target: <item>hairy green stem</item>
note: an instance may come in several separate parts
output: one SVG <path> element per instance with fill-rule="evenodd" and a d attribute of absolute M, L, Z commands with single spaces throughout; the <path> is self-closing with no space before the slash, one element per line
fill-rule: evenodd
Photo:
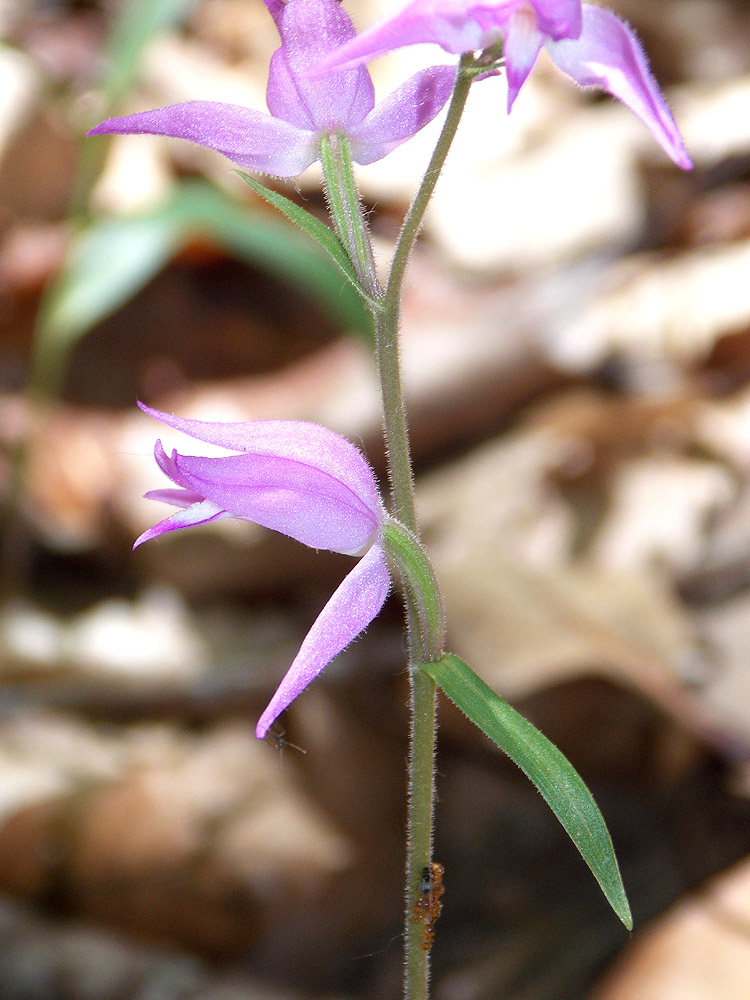
<path fill-rule="evenodd" d="M 406 215 L 397 241 L 387 285 L 384 305 L 387 311 L 395 312 L 397 329 L 404 274 L 410 254 L 419 232 L 428 203 L 433 193 L 454 138 L 463 112 L 471 85 L 476 75 L 476 63 L 472 54 L 463 55 L 459 63 L 456 80 L 443 127 L 425 174 Z"/>
<path fill-rule="evenodd" d="M 411 711 L 410 742 L 408 763 L 408 808 L 404 940 L 404 997 L 408 1000 L 427 1000 L 429 993 L 430 954 L 424 921 L 416 919 L 418 901 L 422 891 L 421 886 L 423 870 L 431 865 L 433 837 L 436 715 L 436 685 L 432 678 L 412 664 L 410 670 L 411 694 L 410 703 Z"/>
<path fill-rule="evenodd" d="M 403 281 L 408 260 L 421 226 L 427 206 L 455 136 L 473 78 L 473 57 L 465 55 L 461 60 L 444 125 L 424 177 L 407 213 L 396 245 L 384 298 L 379 309 L 374 310 L 378 371 L 380 379 L 393 515 L 419 539 L 415 503 L 408 429 L 404 403 L 398 341 Z M 406 605 L 409 634 L 410 726 L 404 938 L 405 942 L 404 993 L 406 1000 L 426 1000 L 429 994 L 430 942 L 426 937 L 425 917 L 417 907 L 422 891 L 422 874 L 432 863 L 436 715 L 436 684 L 417 666 L 434 655 L 434 650 L 422 648 L 414 603 L 407 595 Z"/>
<path fill-rule="evenodd" d="M 374 312 L 377 361 L 384 415 L 384 427 L 392 501 L 392 513 L 406 527 L 416 533 L 417 527 L 409 440 L 403 393 L 398 338 L 400 323 L 402 286 L 407 263 L 420 229 L 426 209 L 455 136 L 473 78 L 473 56 L 464 56 L 460 61 L 455 84 L 443 128 L 420 186 L 415 195 L 403 223 L 394 253 L 384 296 L 379 309 Z"/>
<path fill-rule="evenodd" d="M 396 245 L 385 293 L 375 275 L 370 242 L 353 179 L 347 150 L 339 139 L 323 143 L 322 159 L 329 207 L 338 235 L 345 247 L 365 291 L 370 297 L 375 333 L 377 366 L 381 390 L 392 515 L 407 531 L 407 535 L 393 535 L 391 547 L 404 576 L 404 594 L 408 631 L 411 723 L 409 753 L 407 831 L 404 994 L 406 1000 L 427 1000 L 429 992 L 429 948 L 432 932 L 424 907 L 417 906 L 424 891 L 423 872 L 432 865 L 436 712 L 436 683 L 419 666 L 442 656 L 442 606 L 438 596 L 426 605 L 415 598 L 414 581 L 430 575 L 429 562 L 421 562 L 408 430 L 404 401 L 398 339 L 404 274 L 429 201 L 454 138 L 478 64 L 470 54 L 461 58 L 444 125 L 423 179 L 407 213 Z M 408 534 L 412 535 L 416 548 L 410 549 Z"/>

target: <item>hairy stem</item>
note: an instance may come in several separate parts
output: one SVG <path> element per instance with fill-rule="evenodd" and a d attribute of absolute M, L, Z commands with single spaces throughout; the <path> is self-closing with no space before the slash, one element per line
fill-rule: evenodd
<path fill-rule="evenodd" d="M 374 323 L 377 366 L 381 390 L 392 514 L 419 541 L 408 430 L 404 400 L 398 338 L 404 273 L 429 201 L 454 138 L 478 65 L 470 54 L 461 59 L 443 128 L 423 179 L 407 213 L 396 245 L 385 293 L 376 279 L 371 248 L 347 153 L 339 139 L 324 143 L 322 158 L 329 206 L 339 238 L 346 248 L 365 292 L 369 295 Z M 424 908 L 417 905 L 423 892 L 423 873 L 432 863 L 436 713 L 436 684 L 418 665 L 435 660 L 436 650 L 428 635 L 442 634 L 440 628 L 420 629 L 419 605 L 407 584 L 404 591 L 408 631 L 411 723 L 409 754 L 406 876 L 404 997 L 408 1000 L 427 1000 L 429 992 L 429 947 L 432 933 Z M 442 613 L 439 608 L 433 616 L 436 622 Z"/>
<path fill-rule="evenodd" d="M 404 401 L 398 339 L 400 324 L 402 286 L 407 263 L 420 229 L 426 209 L 455 136 L 473 78 L 473 56 L 464 56 L 460 61 L 453 92 L 440 136 L 420 186 L 415 195 L 403 223 L 394 253 L 384 297 L 378 311 L 374 312 L 377 360 L 384 416 L 384 428 L 394 516 L 409 529 L 418 535 L 408 430 Z"/>
<path fill-rule="evenodd" d="M 408 259 L 417 237 L 427 206 L 456 133 L 474 74 L 469 72 L 474 60 L 469 56 L 461 60 L 444 125 L 424 177 L 405 218 L 397 243 L 383 301 L 379 310 L 374 311 L 378 368 L 380 380 L 393 515 L 419 538 L 418 531 L 408 430 L 404 401 L 398 339 L 403 281 Z M 417 665 L 428 660 L 433 651 L 421 648 L 414 604 L 407 598 L 406 605 L 409 634 L 410 726 L 404 940 L 405 944 L 404 993 L 406 1000 L 427 1000 L 429 993 L 429 941 L 423 912 L 417 907 L 422 890 L 422 873 L 432 863 L 436 713 L 436 685 Z"/>

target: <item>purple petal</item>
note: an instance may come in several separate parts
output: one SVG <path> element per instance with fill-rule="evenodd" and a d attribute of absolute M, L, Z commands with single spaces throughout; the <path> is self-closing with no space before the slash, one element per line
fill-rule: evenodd
<path fill-rule="evenodd" d="M 327 665 L 339 653 L 366 628 L 382 608 L 390 588 L 390 580 L 385 557 L 380 543 L 375 543 L 347 576 L 325 606 L 307 635 L 294 661 L 258 722 L 256 729 L 256 737 L 262 740 L 275 720 Z"/>
<path fill-rule="evenodd" d="M 297 90 L 297 83 L 291 69 L 283 47 L 279 47 L 273 54 L 270 62 L 266 94 L 266 102 L 271 114 L 304 129 L 312 130 L 316 128 L 312 113 L 308 105 Z M 320 77 L 316 80 L 320 84 Z"/>
<path fill-rule="evenodd" d="M 555 40 L 566 38 L 578 38 L 582 29 L 582 7 L 581 0 L 531 0 L 531 5 L 534 10 L 537 26 L 543 34 Z"/>
<path fill-rule="evenodd" d="M 374 90 L 368 71 L 363 67 L 330 73 L 324 76 L 308 77 L 306 72 L 332 51 L 356 35 L 349 17 L 335 0 L 289 0 L 280 20 L 281 48 L 272 56 L 267 89 L 267 104 L 272 114 L 301 128 L 319 131 L 344 131 L 362 121 L 374 106 Z"/>
<path fill-rule="evenodd" d="M 193 438 L 233 451 L 291 459 L 315 468 L 337 479 L 369 509 L 379 525 L 382 521 L 383 509 L 374 475 L 364 456 L 351 442 L 328 428 L 310 422 L 273 420 L 228 423 L 199 421 L 173 415 L 148 407 L 139 402 L 139 406 L 144 412 L 163 423 Z M 166 474 L 174 480 L 172 473 L 162 466 Z"/>
<path fill-rule="evenodd" d="M 432 120 L 441 110 L 450 96 L 456 73 L 454 66 L 437 66 L 422 71 L 416 74 L 376 106 L 360 125 L 350 130 L 351 156 L 357 163 L 368 164 L 381 158 L 412 136 Z"/>
<path fill-rule="evenodd" d="M 95 127 L 87 134 L 156 134 L 189 140 L 217 151 L 241 166 L 281 177 L 297 176 L 318 158 L 318 138 L 315 133 L 249 108 L 216 102 L 194 101 L 123 117 L 108 119 Z"/>
<path fill-rule="evenodd" d="M 544 41 L 544 37 L 538 27 L 534 13 L 529 7 L 522 6 L 514 14 L 509 22 L 503 50 L 505 56 L 508 87 L 508 111 L 510 112 L 521 87 L 529 75 Z"/>
<path fill-rule="evenodd" d="M 395 14 L 387 16 L 321 59 L 314 72 L 326 72 L 335 67 L 342 68 L 355 66 L 400 47 L 421 43 L 434 43 L 451 53 L 457 54 L 482 48 L 501 38 L 501 33 L 494 27 L 488 31 L 482 28 L 478 22 L 468 16 L 467 9 L 475 5 L 448 0 L 415 0 Z M 483 9 L 498 8 L 498 15 L 514 6 L 514 2 L 486 5 Z"/>
<path fill-rule="evenodd" d="M 286 6 L 285 0 L 263 0 L 275 24 L 279 26 L 281 17 Z"/>
<path fill-rule="evenodd" d="M 506 37 L 509 21 L 517 13 L 528 13 L 541 33 L 554 39 L 577 37 L 581 30 L 581 0 L 478 0 L 414 0 L 394 15 L 389 15 L 341 46 L 317 66 L 315 72 L 357 65 L 400 47 L 421 43 L 436 43 L 449 53 L 459 54 L 483 49 Z"/>
<path fill-rule="evenodd" d="M 164 533 L 186 527 L 204 524 L 232 516 L 209 501 L 205 500 L 193 504 L 185 509 L 180 510 L 143 532 L 136 540 L 133 545 L 133 550 L 147 541 L 157 537 Z"/>
<path fill-rule="evenodd" d="M 201 502 L 203 498 L 200 497 L 192 491 L 181 489 L 173 489 L 168 488 L 164 489 L 147 491 L 143 496 L 146 499 L 154 500 L 160 502 L 170 504 L 177 507 L 186 508 L 195 503 Z"/>
<path fill-rule="evenodd" d="M 194 494 L 189 485 L 184 479 L 177 468 L 175 460 L 177 452 L 173 451 L 172 455 L 168 455 L 164 449 L 161 440 L 157 439 L 154 448 L 154 457 L 157 464 L 163 473 L 185 492 Z"/>
<path fill-rule="evenodd" d="M 632 30 L 609 11 L 587 4 L 583 4 L 583 31 L 578 39 L 546 43 L 549 54 L 559 68 L 582 86 L 600 86 L 620 100 L 642 120 L 675 163 L 683 169 L 691 169 L 693 165 L 675 122 L 651 73 L 644 53 Z"/>
<path fill-rule="evenodd" d="M 251 453 L 221 457 L 176 456 L 175 461 L 181 476 L 195 492 L 233 515 L 283 533 L 311 547 L 356 554 L 366 546 L 378 529 L 380 522 L 379 513 L 374 512 L 341 480 L 309 462 L 272 455 Z"/>

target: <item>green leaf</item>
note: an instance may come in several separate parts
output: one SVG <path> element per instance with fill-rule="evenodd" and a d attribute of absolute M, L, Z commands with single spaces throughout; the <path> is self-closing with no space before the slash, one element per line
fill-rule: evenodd
<path fill-rule="evenodd" d="M 63 269 L 57 281 L 46 296 L 37 327 L 36 354 L 37 375 L 46 383 L 55 380 L 55 372 L 63 362 L 68 351 L 86 331 L 125 302 L 161 269 L 174 253 L 179 241 L 179 236 L 171 219 L 163 213 L 156 212 L 120 219 L 99 219 L 74 236 Z"/>
<path fill-rule="evenodd" d="M 47 295 L 40 317 L 36 341 L 35 382 L 53 392 L 67 353 L 82 335 L 144 287 L 167 263 L 184 241 L 195 233 L 205 233 L 235 258 L 285 279 L 314 298 L 341 326 L 371 336 L 371 318 L 361 299 L 342 278 L 340 270 L 303 235 L 283 221 L 238 205 L 233 199 L 204 182 L 194 181 L 179 185 L 166 200 L 151 210 L 126 217 L 98 219 L 74 236 L 62 273 Z"/>
<path fill-rule="evenodd" d="M 334 266 L 327 255 L 322 254 L 318 246 L 289 224 L 256 209 L 243 207 L 219 190 L 201 182 L 184 183 L 175 199 L 174 211 L 180 214 L 188 231 L 199 231 L 209 234 L 228 252 L 254 266 L 283 277 L 318 301 L 326 312 L 346 328 L 364 334 L 369 340 L 372 336 L 372 317 L 360 297 L 348 282 L 342 280 L 340 265 Z M 315 220 L 325 230 L 335 237 L 319 220 Z"/>
<path fill-rule="evenodd" d="M 361 286 L 344 247 L 334 232 L 320 220 L 288 198 L 264 186 L 251 176 L 239 171 L 234 171 L 250 185 L 257 194 L 276 208 L 292 222 L 316 241 L 333 259 L 356 289 L 365 299 L 369 298 Z"/>
<path fill-rule="evenodd" d="M 609 833 L 602 816 L 591 794 L 571 764 L 545 736 L 486 685 L 461 659 L 447 653 L 439 662 L 420 665 L 454 703 L 519 766 L 537 788 L 562 824 L 595 876 L 614 911 L 628 930 L 632 929 L 632 916 Z"/>

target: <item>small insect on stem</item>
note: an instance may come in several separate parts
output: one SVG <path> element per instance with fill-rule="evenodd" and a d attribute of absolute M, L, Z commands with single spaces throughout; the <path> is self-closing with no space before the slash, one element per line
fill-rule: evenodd
<path fill-rule="evenodd" d="M 278 723 L 274 723 L 267 733 L 265 739 L 280 752 L 287 748 L 293 749 L 306 756 L 307 751 L 297 745 L 286 739 L 286 732 Z"/>
<path fill-rule="evenodd" d="M 425 951 L 429 951 L 434 941 L 435 929 L 435 924 L 440 915 L 442 908 L 441 898 L 444 892 L 443 880 L 444 866 L 435 862 L 424 868 L 421 875 L 419 885 L 419 894 L 415 903 L 412 921 L 416 924 L 424 922 L 425 926 L 425 932 L 422 946 Z"/>

